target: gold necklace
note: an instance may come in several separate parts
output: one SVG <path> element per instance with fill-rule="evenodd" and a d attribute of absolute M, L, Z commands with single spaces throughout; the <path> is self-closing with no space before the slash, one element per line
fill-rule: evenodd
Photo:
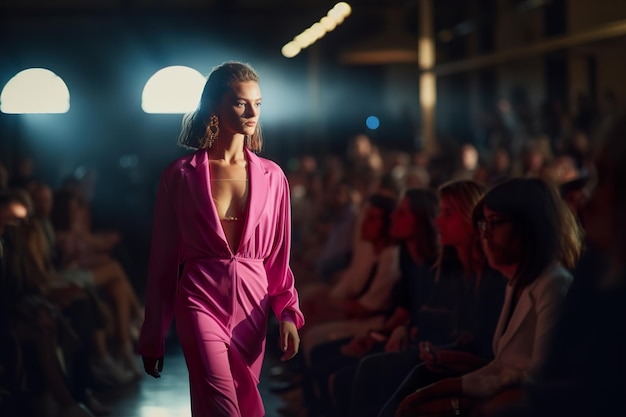
<path fill-rule="evenodd" d="M 222 221 L 238 221 L 239 219 L 239 217 L 235 216 L 226 216 L 222 218 L 219 219 Z M 220 205 L 220 204 L 213 196 L 212 199 L 217 209 Z"/>

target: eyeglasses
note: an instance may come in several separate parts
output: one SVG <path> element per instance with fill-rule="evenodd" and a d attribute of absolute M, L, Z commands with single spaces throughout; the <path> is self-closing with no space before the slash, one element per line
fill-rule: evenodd
<path fill-rule="evenodd" d="M 477 221 L 477 227 L 480 233 L 493 232 L 494 228 L 500 224 L 511 223 L 513 219 L 505 218 L 496 218 L 494 219 L 485 219 Z"/>

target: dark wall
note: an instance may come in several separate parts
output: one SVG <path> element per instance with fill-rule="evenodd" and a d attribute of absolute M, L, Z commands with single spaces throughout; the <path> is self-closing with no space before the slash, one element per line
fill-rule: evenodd
<path fill-rule="evenodd" d="M 93 173 L 97 179 L 93 195 L 94 218 L 98 226 L 119 228 L 143 250 L 149 237 L 155 189 L 159 173 L 168 162 L 186 152 L 175 144 L 182 115 L 145 114 L 141 108 L 141 92 L 148 78 L 166 65 L 188 65 L 208 75 L 212 67 L 228 60 L 239 60 L 251 63 L 260 74 L 264 99 L 262 121 L 266 143 L 262 155 L 283 163 L 291 156 L 307 151 L 332 149 L 343 151 L 349 137 L 365 119 L 371 109 L 363 107 L 363 103 L 381 103 L 376 69 L 338 67 L 322 51 L 318 65 L 312 65 L 308 50 L 290 61 L 279 54 L 282 40 L 273 37 L 271 27 L 242 27 L 218 16 L 197 14 L 114 14 L 24 15 L 0 17 L 0 85 L 4 86 L 18 71 L 32 67 L 51 69 L 67 83 L 71 96 L 71 108 L 67 114 L 39 115 L 9 115 L 0 113 L 0 161 L 10 167 L 17 156 L 25 153 L 34 159 L 36 176 L 56 188 L 69 176 L 81 171 Z M 319 101 L 313 104 L 310 93 L 312 88 L 318 88 Z M 310 85 L 313 72 L 321 83 Z M 121 166 L 131 160 L 130 166 Z"/>

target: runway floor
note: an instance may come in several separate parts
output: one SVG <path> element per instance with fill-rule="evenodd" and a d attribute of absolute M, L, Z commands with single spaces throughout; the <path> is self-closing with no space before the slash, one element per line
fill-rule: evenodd
<path fill-rule="evenodd" d="M 183 353 L 176 341 L 169 342 L 164 363 L 164 370 L 160 379 L 155 379 L 146 375 L 131 385 L 97 392 L 97 396 L 112 409 L 111 417 L 190 417 L 189 383 Z M 279 363 L 268 354 L 265 361 L 259 386 L 266 410 L 266 417 L 303 417 L 307 414 L 298 407 L 299 400 L 297 390 L 291 391 L 284 394 L 276 394 L 269 391 L 270 383 L 269 368 Z"/>

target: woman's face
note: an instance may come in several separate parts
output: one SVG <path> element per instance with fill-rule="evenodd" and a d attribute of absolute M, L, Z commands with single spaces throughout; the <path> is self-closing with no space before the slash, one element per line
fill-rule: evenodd
<path fill-rule="evenodd" d="M 220 132 L 233 135 L 240 134 L 250 136 L 254 134 L 259 120 L 261 104 L 262 99 L 259 84 L 253 81 L 234 84 L 231 90 L 224 95 L 217 111 Z"/>
<path fill-rule="evenodd" d="M 517 233 L 515 233 L 514 226 L 511 219 L 484 206 L 483 211 L 484 220 L 479 223 L 479 227 L 482 247 L 489 264 L 493 268 L 499 270 L 500 267 L 505 267 L 519 264 L 521 260 L 521 241 Z"/>
<path fill-rule="evenodd" d="M 401 201 L 396 209 L 391 214 L 390 235 L 396 239 L 405 240 L 409 239 L 419 234 L 417 221 L 412 212 L 408 199 L 405 196 Z"/>
<path fill-rule="evenodd" d="M 383 235 L 384 231 L 384 213 L 383 209 L 372 206 L 369 206 L 366 211 L 361 227 L 361 238 L 366 241 L 373 241 L 377 239 Z"/>
<path fill-rule="evenodd" d="M 474 232 L 472 222 L 459 211 L 456 207 L 452 205 L 449 198 L 444 197 L 440 199 L 440 210 L 436 219 L 436 223 L 439 232 L 441 245 L 454 246 L 467 244 L 472 238 Z"/>

